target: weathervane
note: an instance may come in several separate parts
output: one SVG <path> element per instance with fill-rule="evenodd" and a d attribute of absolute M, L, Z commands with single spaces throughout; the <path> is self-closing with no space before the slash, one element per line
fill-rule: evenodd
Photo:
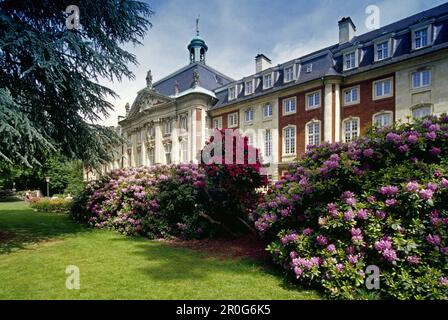
<path fill-rule="evenodd" d="M 196 20 L 196 33 L 198 37 L 199 35 L 199 20 L 200 16 L 199 14 Z"/>

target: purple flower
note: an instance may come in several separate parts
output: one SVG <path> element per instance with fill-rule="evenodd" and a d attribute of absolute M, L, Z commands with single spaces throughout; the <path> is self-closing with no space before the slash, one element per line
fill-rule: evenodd
<path fill-rule="evenodd" d="M 440 249 L 440 251 L 443 255 L 447 255 L 448 253 L 448 247 L 444 247 Z"/>
<path fill-rule="evenodd" d="M 428 200 L 432 199 L 433 195 L 433 191 L 429 189 L 422 189 L 424 190 L 420 190 L 419 193 L 420 198 L 424 200 Z"/>
<path fill-rule="evenodd" d="M 433 131 L 426 133 L 426 135 L 425 135 L 427 139 L 433 141 L 437 138 L 437 134 Z"/>
<path fill-rule="evenodd" d="M 296 274 L 297 278 L 301 276 L 303 272 L 303 270 L 299 267 L 294 267 L 294 273 Z"/>
<path fill-rule="evenodd" d="M 345 268 L 343 264 L 342 263 L 338 263 L 337 265 L 336 263 L 336 268 L 338 272 L 342 272 L 344 269 Z"/>
<path fill-rule="evenodd" d="M 430 153 L 435 156 L 436 156 L 440 155 L 441 151 L 441 149 L 436 147 L 432 147 L 430 150 Z"/>
<path fill-rule="evenodd" d="M 313 229 L 309 228 L 305 228 L 303 231 L 303 235 L 308 236 L 309 236 L 313 233 Z"/>
<path fill-rule="evenodd" d="M 426 241 L 430 244 L 437 246 L 440 245 L 441 241 L 441 239 L 439 235 L 434 235 L 430 234 L 426 237 Z"/>
<path fill-rule="evenodd" d="M 328 238 L 322 235 L 320 235 L 316 237 L 316 240 L 319 245 L 324 246 L 328 244 Z"/>
<path fill-rule="evenodd" d="M 432 182 L 428 182 L 426 186 L 426 188 L 434 192 L 436 192 L 437 188 L 438 190 L 438 186 L 437 184 Z"/>
<path fill-rule="evenodd" d="M 366 220 L 368 217 L 368 211 L 365 209 L 360 209 L 357 213 L 356 217 L 361 220 Z"/>
<path fill-rule="evenodd" d="M 382 240 L 375 242 L 374 246 L 377 251 L 382 252 L 387 249 L 391 249 L 392 248 L 392 244 L 390 240 L 386 238 L 383 238 Z"/>
<path fill-rule="evenodd" d="M 346 204 L 350 206 L 354 206 L 356 203 L 356 198 L 348 197 L 350 198 L 346 198 L 345 200 Z"/>
<path fill-rule="evenodd" d="M 389 132 L 386 136 L 386 141 L 391 142 L 397 143 L 396 144 L 401 142 L 401 136 L 392 132 Z"/>
<path fill-rule="evenodd" d="M 387 196 L 392 196 L 398 193 L 399 191 L 398 187 L 394 186 L 384 186 L 380 188 L 380 193 Z"/>
<path fill-rule="evenodd" d="M 358 261 L 358 255 L 353 255 L 351 254 L 347 256 L 349 263 L 353 265 L 357 263 Z"/>
<path fill-rule="evenodd" d="M 290 255 L 291 260 L 295 259 L 299 256 L 298 255 L 296 251 L 292 251 L 291 250 Z"/>
<path fill-rule="evenodd" d="M 444 178 L 442 178 L 441 181 L 441 186 L 444 188 L 448 188 L 448 180 Z"/>
<path fill-rule="evenodd" d="M 395 199 L 388 199 L 385 201 L 385 205 L 388 207 L 391 207 L 396 206 L 397 202 L 397 200 Z"/>
<path fill-rule="evenodd" d="M 350 221 L 354 219 L 354 215 L 352 211 L 346 211 L 344 214 L 344 220 L 346 221 Z"/>
<path fill-rule="evenodd" d="M 417 192 L 419 190 L 419 186 L 418 182 L 414 181 L 410 181 L 412 182 L 408 182 L 406 186 L 406 190 L 409 192 Z"/>
<path fill-rule="evenodd" d="M 298 239 L 298 235 L 296 233 L 292 233 L 287 235 L 281 238 L 282 245 L 283 243 L 284 245 L 290 242 L 293 242 L 297 240 Z"/>
<path fill-rule="evenodd" d="M 373 156 L 374 152 L 374 150 L 370 148 L 366 149 L 363 152 L 363 154 L 364 156 L 369 158 Z"/>
<path fill-rule="evenodd" d="M 420 258 L 418 256 L 414 255 L 410 256 L 409 255 L 406 259 L 407 263 L 411 265 L 418 265 L 420 262 Z"/>
<path fill-rule="evenodd" d="M 383 256 L 387 261 L 392 262 L 396 260 L 397 259 L 397 255 L 395 250 L 391 249 L 385 249 L 382 253 Z"/>
<path fill-rule="evenodd" d="M 327 246 L 327 250 L 331 253 L 335 253 L 336 252 L 336 248 L 334 244 L 331 244 Z"/>
<path fill-rule="evenodd" d="M 407 139 L 408 143 L 413 144 L 417 143 L 418 139 L 418 136 L 414 134 L 410 134 Z"/>
<path fill-rule="evenodd" d="M 398 147 L 399 152 L 401 153 L 405 153 L 409 151 L 409 146 L 405 144 L 406 145 L 402 145 Z"/>
<path fill-rule="evenodd" d="M 377 201 L 376 197 L 374 196 L 369 196 L 367 199 L 370 204 L 371 204 Z"/>
<path fill-rule="evenodd" d="M 442 286 L 447 286 L 448 284 L 448 278 L 444 277 L 440 277 L 439 280 L 439 284 Z"/>

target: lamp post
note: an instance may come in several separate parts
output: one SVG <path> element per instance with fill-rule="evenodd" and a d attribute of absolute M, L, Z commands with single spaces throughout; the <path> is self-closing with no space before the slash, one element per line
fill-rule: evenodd
<path fill-rule="evenodd" d="M 50 177 L 47 176 L 45 179 L 46 179 L 47 187 L 47 197 L 49 197 L 49 187 Z"/>

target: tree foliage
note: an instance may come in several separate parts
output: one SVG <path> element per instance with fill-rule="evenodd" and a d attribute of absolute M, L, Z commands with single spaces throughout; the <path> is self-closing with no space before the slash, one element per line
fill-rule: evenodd
<path fill-rule="evenodd" d="M 127 65 L 137 63 L 135 56 L 121 47 L 128 43 L 137 45 L 151 25 L 148 19 L 152 13 L 148 4 L 139 1 L 125 0 L 101 0 L 65 1 L 27 0 L 17 1 L 0 1 L 0 157 L 3 162 L 31 166 L 37 163 L 52 149 L 59 149 L 66 156 L 81 159 L 89 165 L 93 165 L 110 160 L 111 156 L 109 147 L 120 140 L 112 129 L 91 124 L 107 116 L 113 105 L 105 100 L 109 97 L 117 97 L 114 91 L 97 83 L 102 79 L 113 81 L 134 77 Z M 65 11 L 68 5 L 78 5 L 80 13 L 80 28 L 68 30 L 66 26 L 67 15 Z"/>

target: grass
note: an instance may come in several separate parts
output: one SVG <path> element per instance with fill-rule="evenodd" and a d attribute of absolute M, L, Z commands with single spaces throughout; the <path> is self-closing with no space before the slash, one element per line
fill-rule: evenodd
<path fill-rule="evenodd" d="M 160 241 L 152 241 L 137 237 L 126 237 L 111 231 L 90 229 L 72 222 L 67 215 L 35 212 L 22 202 L 0 203 L 0 299 L 319 299 L 318 295 L 312 291 L 301 290 L 289 285 L 279 274 L 266 267 L 262 262 L 242 258 L 225 260 L 208 256 L 186 248 L 178 248 Z M 65 285 L 67 277 L 65 270 L 68 265 L 78 266 L 80 271 L 80 290 L 68 290 Z"/>

